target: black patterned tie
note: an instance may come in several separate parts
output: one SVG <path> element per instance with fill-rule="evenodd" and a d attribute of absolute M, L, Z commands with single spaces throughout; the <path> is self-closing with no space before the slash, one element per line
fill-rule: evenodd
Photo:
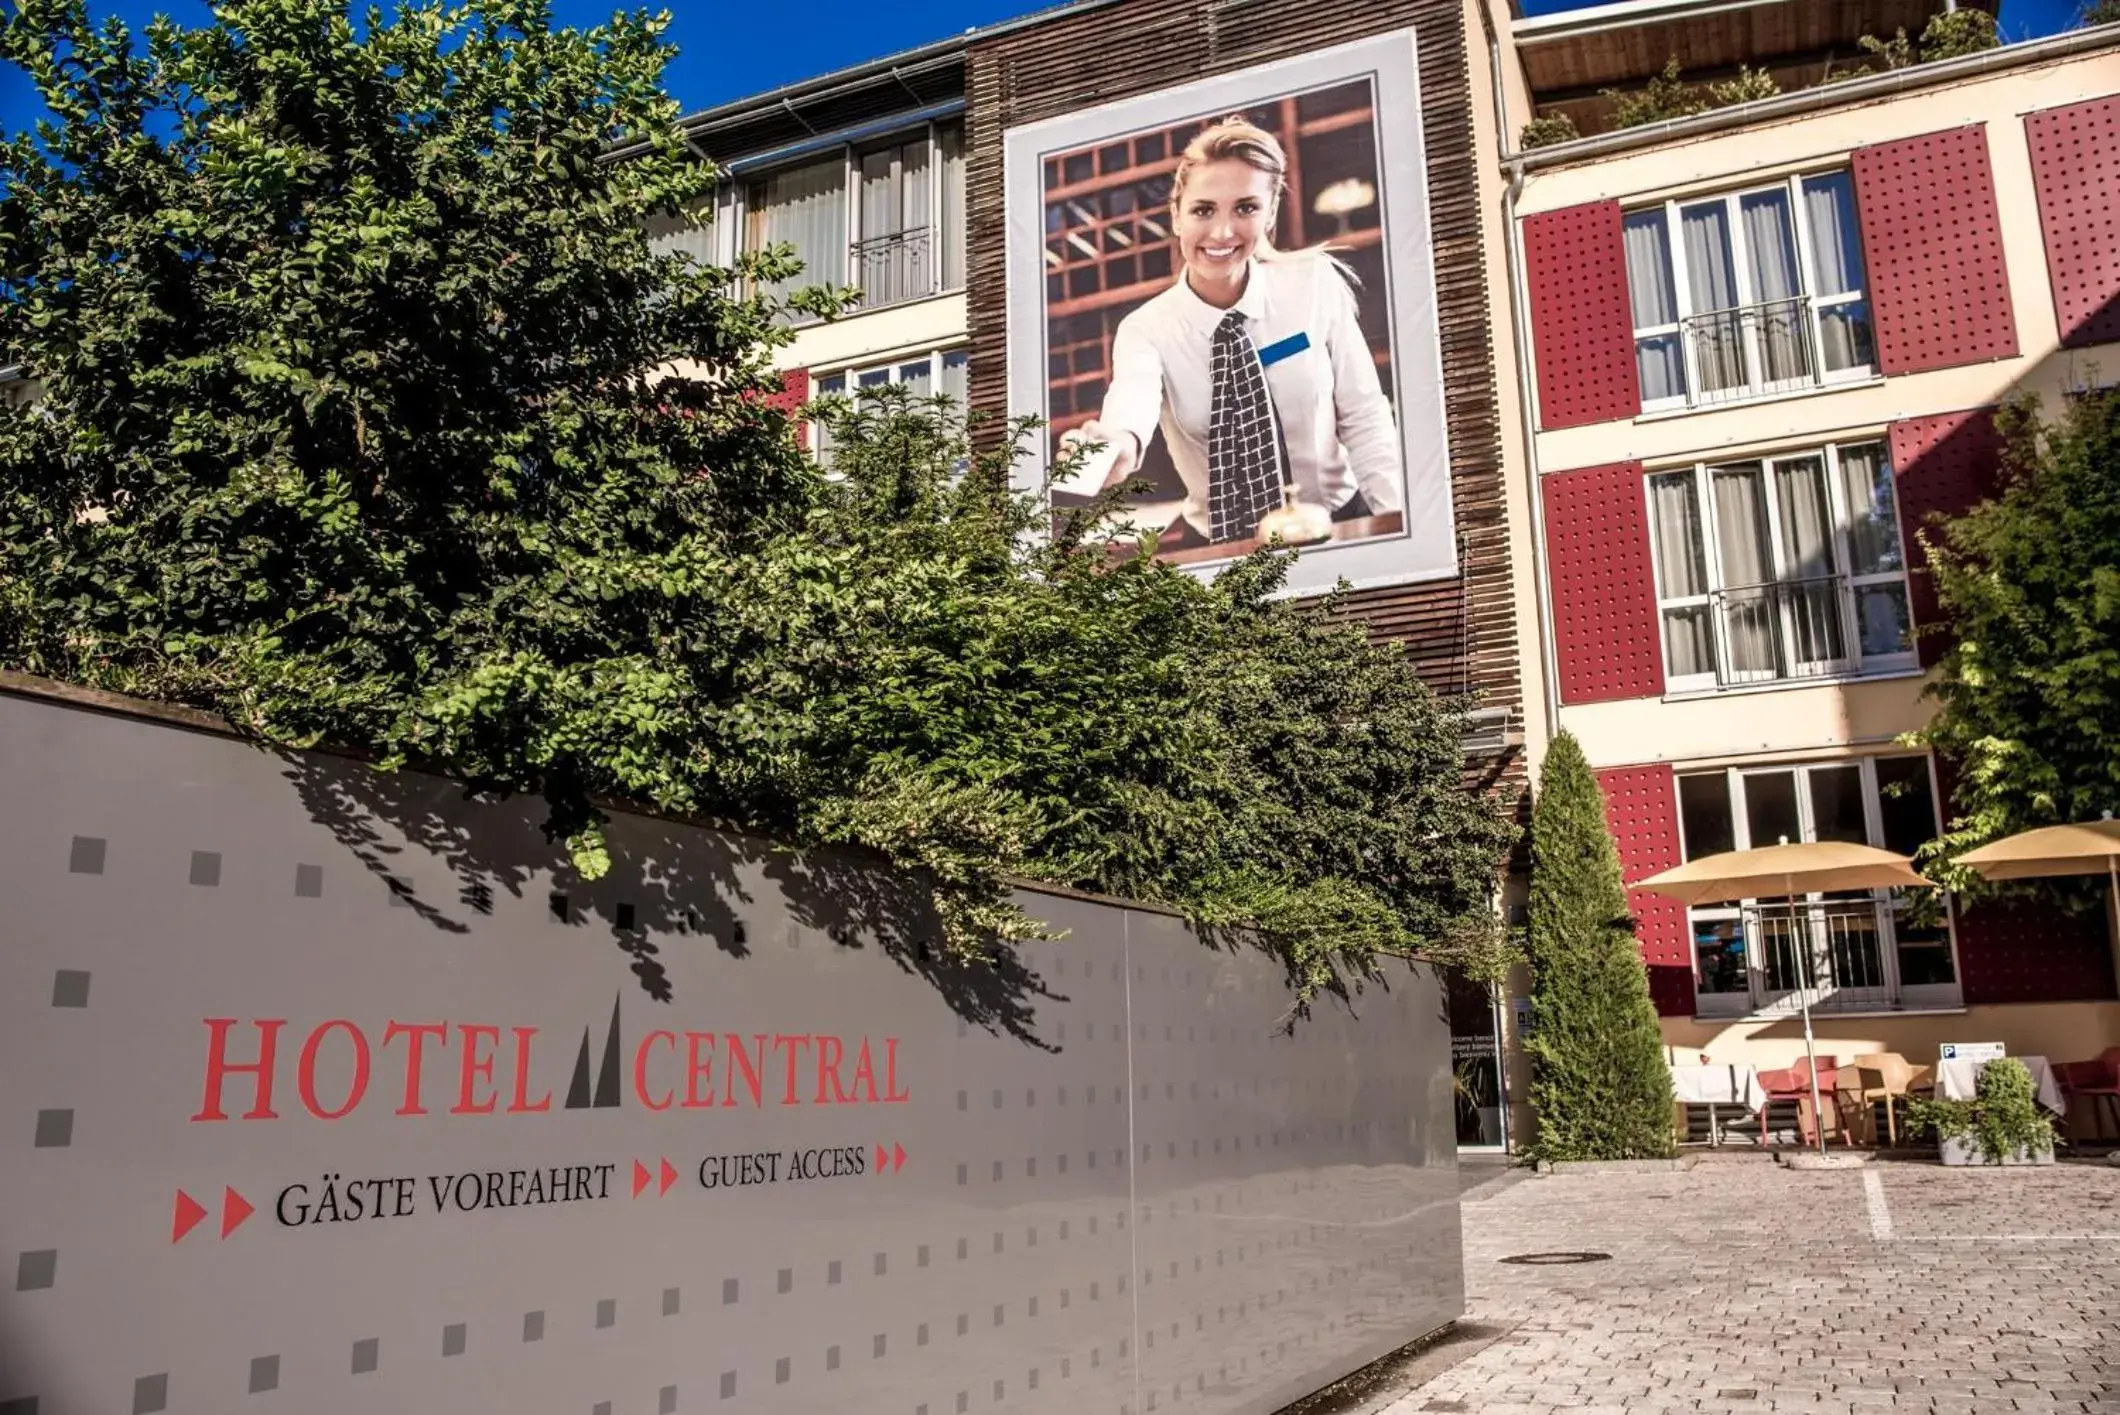
<path fill-rule="evenodd" d="M 1241 541 L 1252 536 L 1262 515 L 1281 504 L 1284 475 L 1280 439 L 1262 365 L 1241 313 L 1233 310 L 1220 321 L 1212 338 L 1211 389 L 1208 447 L 1210 524 L 1213 542 Z"/>

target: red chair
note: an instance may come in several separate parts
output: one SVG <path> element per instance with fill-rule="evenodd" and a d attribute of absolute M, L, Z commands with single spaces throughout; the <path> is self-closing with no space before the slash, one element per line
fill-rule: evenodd
<path fill-rule="evenodd" d="M 2091 1102 L 2092 1131 L 2102 1131 L 2099 1121 L 2101 1109 L 2113 1117 L 2116 1134 L 2120 1134 L 2120 1047 L 2109 1047 L 2096 1060 L 2062 1063 L 2053 1067 L 2056 1078 L 2072 1113 L 2074 1101 L 2081 1097 Z"/>
<path fill-rule="evenodd" d="M 1813 1110 L 1810 1062 L 1802 1058 L 1790 1069 L 1758 1072 L 1758 1080 L 1767 1097 L 1761 1111 L 1760 1135 L 1762 1148 L 1768 1146 L 1771 1129 L 1768 1119 L 1772 1105 L 1778 1100 L 1794 1100 L 1797 1106 L 1799 1138 L 1804 1145 L 1815 1144 L 1818 1119 Z M 1835 1107 L 1836 1128 L 1842 1141 L 1846 1143 L 1846 1127 L 1840 1119 L 1836 1100 L 1837 1056 L 1819 1056 L 1817 1060 L 1819 1101 Z"/>

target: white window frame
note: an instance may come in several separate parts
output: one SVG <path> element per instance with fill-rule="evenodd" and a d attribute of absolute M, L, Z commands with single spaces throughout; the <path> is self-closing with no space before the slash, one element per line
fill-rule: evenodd
<path fill-rule="evenodd" d="M 1642 401 L 1643 414 L 1698 408 L 1721 408 L 1796 391 L 1868 381 L 1878 376 L 1874 363 L 1829 371 L 1824 368 L 1823 312 L 1870 299 L 1868 253 L 1864 252 L 1864 287 L 1831 295 L 1818 295 L 1817 261 L 1803 188 L 1807 181 L 1847 174 L 1850 169 L 1839 167 L 1793 173 L 1779 181 L 1718 193 L 1678 198 L 1625 211 L 1625 218 L 1661 210 L 1676 322 L 1633 329 L 1633 345 L 1659 336 L 1677 339 L 1685 388 L 1678 395 Z M 1694 309 L 1680 213 L 1684 210 L 1723 202 L 1738 302 L 1733 308 L 1750 308 L 1758 303 L 1741 215 L 1743 199 L 1771 192 L 1781 192 L 1789 203 L 1800 286 L 1796 297 L 1804 302 L 1812 374 L 1807 378 L 1764 381 L 1741 392 L 1722 390 L 1713 402 L 1695 402 L 1701 395 L 1696 357 L 1684 330 L 1688 319 L 1721 312 Z M 1764 368 L 1760 349 L 1748 346 L 1750 368 Z M 1874 351 L 1874 313 L 1872 309 L 1872 346 Z"/>
<path fill-rule="evenodd" d="M 1770 914 L 1787 901 L 1769 898 L 1690 907 L 1686 913 L 1688 964 L 1693 976 L 1696 1016 L 1776 1018 L 1795 1014 L 1801 1006 L 1795 991 L 1775 995 L 1768 990 L 1764 939 L 1759 927 L 1762 904 Z M 1819 946 L 1827 900 L 1819 894 L 1806 895 L 1802 905 L 1812 943 L 1809 960 L 1812 1010 L 1832 1013 L 1948 1010 L 1962 1007 L 1963 982 L 1955 914 L 1947 896 L 1942 905 L 1953 983 L 1905 985 L 1900 980 L 1896 909 L 1887 889 L 1872 891 L 1882 984 L 1873 990 L 1819 987 Z M 1866 842 L 1881 848 L 1885 845 L 1877 764 L 1882 760 L 1920 759 L 1926 767 L 1932 814 L 1940 811 L 1940 786 L 1933 757 L 1906 752 L 1880 755 L 1735 766 L 1715 770 L 1674 772 L 1672 783 L 1683 858 L 1690 858 L 1679 778 L 1723 775 L 1730 812 L 1733 848 L 1743 850 L 1777 842 L 1752 840 L 1744 785 L 1750 778 L 1779 774 L 1797 775 L 1796 803 L 1802 840 L 1815 839 L 1809 772 L 1856 767 L 1860 775 Z M 1745 941 L 1748 990 L 1742 993 L 1713 993 L 1702 990 L 1696 941 L 1701 926 L 1738 921 Z"/>
<path fill-rule="evenodd" d="M 1705 461 L 1648 471 L 1642 480 L 1646 525 L 1654 525 L 1655 505 L 1650 486 L 1657 479 L 1691 474 L 1694 483 L 1705 588 L 1700 594 L 1664 596 L 1665 572 L 1653 532 L 1650 541 L 1657 607 L 1658 644 L 1667 696 L 1765 686 L 1800 687 L 1827 682 L 1911 673 L 1919 669 L 1906 543 L 1896 481 L 1894 485 L 1893 526 L 1900 570 L 1854 574 L 1845 473 L 1840 454 L 1844 447 L 1874 446 L 1889 470 L 1889 447 L 1882 435 L 1720 462 Z M 1724 578 L 1712 476 L 1716 470 L 1756 464 L 1761 468 L 1773 583 L 1788 583 L 1786 539 L 1774 476 L 1777 466 L 1814 458 L 1822 460 L 1831 515 L 1835 578 L 1848 592 L 1835 595 L 1846 656 L 1828 671 L 1783 677 L 1769 674 L 1740 678 L 1729 658 L 1729 646 L 1716 611 L 1716 595 L 1750 586 L 1730 586 Z M 1895 654 L 1863 655 L 1856 592 L 1879 584 L 1898 584 L 1907 607 L 1908 646 Z M 1706 612 L 1714 663 L 1707 672 L 1672 676 L 1667 611 L 1698 608 Z M 1780 625 L 1785 642 L 1795 641 L 1791 624 Z"/>
<path fill-rule="evenodd" d="M 943 392 L 943 370 L 954 359 L 967 366 L 966 396 L 961 402 L 958 410 L 960 417 L 969 409 L 969 343 L 961 341 L 923 351 L 916 349 L 891 357 L 868 356 L 860 361 L 817 366 L 809 370 L 812 398 L 827 396 L 822 384 L 835 377 L 842 380 L 842 387 L 833 391 L 852 399 L 858 410 L 863 377 L 879 373 L 891 374 L 924 360 L 928 366 L 929 388 L 931 395 Z M 807 427 L 809 447 L 821 454 L 825 446 L 822 420 L 812 418 Z M 886 378 L 881 386 L 888 386 L 893 380 Z"/>
<path fill-rule="evenodd" d="M 817 283 L 854 284 L 854 251 L 861 239 L 861 202 L 860 159 L 863 154 L 924 139 L 928 152 L 927 219 L 921 226 L 902 226 L 900 230 L 925 229 L 929 232 L 928 253 L 930 295 L 916 298 L 933 298 L 964 286 L 945 287 L 944 241 L 966 242 L 968 232 L 945 230 L 944 153 L 942 130 L 947 123 L 962 126 L 962 118 L 927 121 L 898 130 L 838 145 L 846 222 L 836 274 L 814 264 L 807 272 Z M 749 252 L 749 219 L 752 189 L 779 167 L 746 173 L 729 184 L 732 191 L 726 210 L 734 234 L 732 255 Z M 833 149 L 828 147 L 810 152 L 787 166 L 802 166 L 825 161 Z M 881 308 L 893 308 L 916 301 L 901 300 Z M 968 274 L 969 260 L 962 262 Z M 960 153 L 968 161 L 968 150 Z"/>

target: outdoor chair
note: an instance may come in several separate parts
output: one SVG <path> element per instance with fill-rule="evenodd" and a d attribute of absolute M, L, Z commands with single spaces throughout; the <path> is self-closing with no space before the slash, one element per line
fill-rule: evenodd
<path fill-rule="evenodd" d="M 1766 1096 L 1762 1106 L 1760 1135 L 1762 1148 L 1769 1144 L 1772 1128 L 1767 1118 L 1776 1101 L 1794 1100 L 1797 1109 L 1799 1140 L 1806 1145 L 1814 1143 L 1820 1118 L 1812 1110 L 1810 1061 L 1801 1058 L 1789 1069 L 1758 1072 L 1758 1080 Z M 1837 1057 L 1820 1055 L 1817 1059 L 1819 1096 L 1822 1103 L 1836 1096 Z M 1838 1105 L 1835 1101 L 1836 1127 L 1845 1141 L 1845 1128 L 1838 1115 Z"/>
<path fill-rule="evenodd" d="M 2060 1063 L 2052 1068 L 2072 1114 L 2076 1099 L 2081 1098 L 2090 1102 L 2093 1136 L 2102 1132 L 2101 1112 L 2113 1116 L 2116 1134 L 2120 1134 L 2120 1047 L 2109 1047 L 2096 1060 Z"/>
<path fill-rule="evenodd" d="M 1885 1110 L 1887 1140 L 1897 1146 L 1897 1104 L 1907 1099 L 1920 1070 L 1896 1052 L 1862 1054 L 1837 1072 L 1836 1101 L 1844 1134 L 1848 1131 L 1847 1117 L 1851 1110 L 1860 1117 L 1863 1141 L 1876 1144 L 1875 1107 L 1881 1102 Z"/>

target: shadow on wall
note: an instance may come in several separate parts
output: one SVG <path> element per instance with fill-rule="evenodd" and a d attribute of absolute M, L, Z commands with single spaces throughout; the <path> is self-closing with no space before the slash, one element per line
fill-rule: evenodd
<path fill-rule="evenodd" d="M 533 796 L 481 794 L 447 778 L 412 772 L 379 772 L 356 758 L 279 751 L 283 771 L 309 814 L 405 906 L 439 931 L 468 933 L 471 918 L 491 914 L 500 891 L 519 898 L 543 888 L 554 918 L 575 927 L 601 926 L 645 993 L 658 1002 L 673 1002 L 676 993 L 658 939 L 698 937 L 738 960 L 752 951 L 741 908 L 755 902 L 748 882 L 763 879 L 778 887 L 791 921 L 849 949 L 874 948 L 935 990 L 963 1021 L 1044 1051 L 1059 1050 L 1037 1032 L 1039 1001 L 1068 1002 L 1015 950 L 997 945 L 975 963 L 960 962 L 945 951 L 928 889 L 919 874 L 870 861 L 850 851 L 797 851 L 731 832 L 630 812 L 612 812 L 606 831 L 611 870 L 597 882 L 579 880 L 566 851 L 543 835 L 543 803 Z M 1290 989 L 1284 1033 L 1308 1018 L 1311 1007 L 1299 1002 L 1295 967 L 1238 929 L 1184 927 L 1187 938 L 1207 951 L 1233 954 L 1252 948 L 1269 955 Z M 1392 990 L 1388 976 L 1338 977 L 1318 994 L 1355 1018 L 1365 989 Z M 435 863 L 447 870 L 456 893 L 446 901 L 423 889 L 416 876 L 432 876 Z M 1438 1018 L 1448 1020 L 1438 989 Z"/>
<path fill-rule="evenodd" d="M 877 948 L 904 971 L 921 977 L 966 1022 L 1044 1050 L 1056 1050 L 1036 1033 L 1038 1000 L 1067 1001 L 1012 950 L 998 948 L 974 966 L 957 962 L 944 951 L 928 893 L 917 876 L 838 852 L 797 852 L 739 835 L 632 813 L 613 813 L 607 829 L 611 871 L 596 882 L 580 881 L 565 850 L 544 839 L 542 803 L 533 797 L 481 795 L 449 780 L 410 772 L 382 772 L 343 756 L 282 752 L 277 755 L 309 814 L 371 873 L 386 883 L 399 903 L 442 932 L 468 933 L 472 916 L 491 915 L 499 891 L 520 898 L 544 888 L 554 917 L 576 927 L 602 926 L 646 994 L 661 1003 L 675 998 L 658 939 L 701 936 L 732 959 L 747 957 L 753 948 L 739 907 L 755 902 L 748 882 L 762 878 L 780 887 L 792 922 L 849 949 Z M 457 892 L 447 902 L 423 891 L 414 876 L 431 874 L 435 862 L 447 869 Z"/>

